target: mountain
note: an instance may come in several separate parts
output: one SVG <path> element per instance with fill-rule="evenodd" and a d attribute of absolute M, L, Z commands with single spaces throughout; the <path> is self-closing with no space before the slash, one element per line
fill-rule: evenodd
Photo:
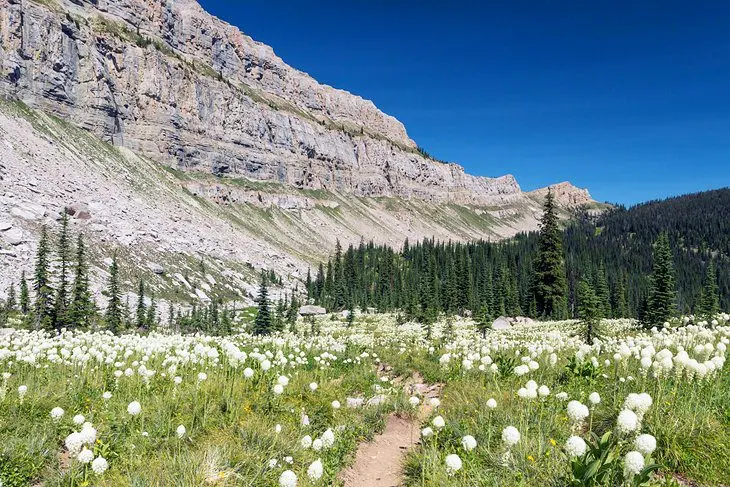
<path fill-rule="evenodd" d="M 134 0 L 0 0 L 0 94 L 7 100 L 0 108 L 0 169 L 5 187 L 0 204 L 2 212 L 3 274 L 19 267 L 29 268 L 39 224 L 54 220 L 63 209 L 74 216 L 74 227 L 95 240 L 99 267 L 117 247 L 128 255 L 130 280 L 144 274 L 155 281 L 159 291 L 200 297 L 211 293 L 188 282 L 228 282 L 231 293 L 251 294 L 246 287 L 258 268 L 272 269 L 290 284 L 301 278 L 307 266 L 331 252 L 337 239 L 347 243 L 365 238 L 388 244 L 434 236 L 439 239 L 504 238 L 536 227 L 543 192 L 524 193 L 511 175 L 491 178 L 468 175 L 460 165 L 433 160 L 410 139 L 400 121 L 379 111 L 372 102 L 323 84 L 284 63 L 272 50 L 209 14 L 193 0 L 152 1 Z M 585 191 L 563 182 L 558 188 L 565 215 L 575 206 L 598 206 Z M 208 272 L 200 272 L 201 262 L 208 262 Z"/>

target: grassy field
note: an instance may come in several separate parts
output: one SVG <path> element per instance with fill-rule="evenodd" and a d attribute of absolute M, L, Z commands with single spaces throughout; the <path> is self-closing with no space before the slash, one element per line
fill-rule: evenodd
<path fill-rule="evenodd" d="M 724 364 L 730 333 L 727 315 L 719 316 L 716 326 L 691 321 L 663 331 L 641 331 L 629 320 L 608 321 L 604 338 L 591 346 L 581 343 L 574 322 L 552 322 L 518 326 L 481 337 L 470 320 L 447 320 L 434 325 L 429 338 L 419 324 L 396 325 L 394 315 L 363 315 L 349 329 L 340 319 L 320 318 L 314 326 L 300 321 L 298 333 L 262 338 L 242 334 L 226 338 L 159 334 L 114 336 L 106 332 L 65 332 L 57 336 L 21 330 L 0 337 L 0 478 L 3 486 L 160 485 L 338 485 L 340 471 L 351 463 L 359 443 L 379 433 L 390 413 L 415 418 L 418 406 L 400 384 L 416 372 L 429 384 L 442 384 L 441 396 L 420 427 L 430 429 L 405 459 L 403 482 L 408 485 L 544 485 L 727 485 L 730 471 L 730 374 Z M 593 451 L 592 433 L 606 441 Z M 572 435 L 589 443 L 585 454 L 576 438 L 565 444 Z"/>

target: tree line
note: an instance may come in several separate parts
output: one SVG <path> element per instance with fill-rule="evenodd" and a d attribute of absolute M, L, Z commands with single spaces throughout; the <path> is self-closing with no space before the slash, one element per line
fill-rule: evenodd
<path fill-rule="evenodd" d="M 375 308 L 381 311 L 401 310 L 409 317 L 424 322 L 432 322 L 441 314 L 470 313 L 483 322 L 504 315 L 551 319 L 579 318 L 581 314 L 580 303 L 594 300 L 601 317 L 635 317 L 648 324 L 660 325 L 670 317 L 679 313 L 709 314 L 730 306 L 730 290 L 727 239 L 729 233 L 730 191 L 719 196 L 713 192 L 640 205 L 632 209 L 618 208 L 596 218 L 580 213 L 565 229 L 561 229 L 552 193 L 548 192 L 539 231 L 520 235 L 502 242 L 439 242 L 429 238 L 412 245 L 407 239 L 399 252 L 386 245 L 362 242 L 343 250 L 338 241 L 333 257 L 307 277 L 306 287 L 310 300 L 329 309 Z"/>

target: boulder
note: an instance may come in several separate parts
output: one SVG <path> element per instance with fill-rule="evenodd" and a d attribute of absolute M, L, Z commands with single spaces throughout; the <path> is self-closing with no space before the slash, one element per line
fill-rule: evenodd
<path fill-rule="evenodd" d="M 325 308 L 313 305 L 304 305 L 299 310 L 299 314 L 302 316 L 314 316 L 323 315 L 327 312 Z"/>
<path fill-rule="evenodd" d="M 502 330 L 511 328 L 511 325 L 509 321 L 506 317 L 500 317 L 496 319 L 495 319 L 492 324 L 492 329 L 497 330 Z"/>
<path fill-rule="evenodd" d="M 154 274 L 160 275 L 164 274 L 164 267 L 161 265 L 154 262 L 149 262 L 148 261 L 147 266 Z"/>
<path fill-rule="evenodd" d="M 0 232 L 3 232 L 11 229 L 12 227 L 12 222 L 9 220 L 0 220 Z"/>
<path fill-rule="evenodd" d="M 12 228 L 2 233 L 2 238 L 11 245 L 16 246 L 21 244 L 26 241 L 21 230 L 17 228 Z"/>
<path fill-rule="evenodd" d="M 89 208 L 87 204 L 81 203 L 76 203 L 71 205 L 64 208 L 66 214 L 75 218 L 83 220 L 87 220 L 91 219 L 91 213 Z"/>

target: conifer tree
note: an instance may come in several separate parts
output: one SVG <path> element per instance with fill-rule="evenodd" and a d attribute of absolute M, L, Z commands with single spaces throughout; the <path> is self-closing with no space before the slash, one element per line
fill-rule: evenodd
<path fill-rule="evenodd" d="M 611 316 L 611 312 L 610 293 L 607 278 L 605 265 L 602 260 L 598 269 L 593 276 L 595 296 L 600 307 L 601 314 L 603 317 L 607 317 Z"/>
<path fill-rule="evenodd" d="M 5 312 L 9 315 L 15 312 L 17 304 L 16 301 L 16 296 L 15 287 L 13 283 L 11 283 L 9 288 L 7 297 L 5 305 Z"/>
<path fill-rule="evenodd" d="M 717 272 L 713 261 L 710 259 L 707 265 L 703 288 L 701 294 L 697 308 L 697 314 L 709 318 L 720 311 L 719 294 L 719 288 L 717 282 Z"/>
<path fill-rule="evenodd" d="M 562 240 L 562 233 L 560 229 L 553 196 L 550 188 L 545 200 L 543 216 L 541 220 L 538 244 L 538 251 L 534 262 L 535 296 L 537 303 L 537 311 L 543 317 L 549 319 L 564 319 L 567 314 L 567 285 Z"/>
<path fill-rule="evenodd" d="M 154 295 L 150 293 L 150 304 L 147 308 L 144 322 L 146 329 L 152 330 L 156 328 L 158 322 L 157 315 L 156 303 L 154 297 Z"/>
<path fill-rule="evenodd" d="M 284 301 L 280 296 L 278 300 L 274 316 L 273 323 L 273 329 L 280 332 L 284 330 L 284 325 L 285 319 L 286 309 Z"/>
<path fill-rule="evenodd" d="M 68 314 L 69 300 L 70 296 L 69 289 L 69 269 L 71 261 L 71 248 L 70 237 L 68 227 L 68 214 L 63 210 L 61 221 L 61 227 L 59 235 L 57 252 L 58 256 L 58 279 L 54 304 L 55 306 L 53 314 L 54 324 L 56 330 L 69 326 L 70 321 Z"/>
<path fill-rule="evenodd" d="M 291 331 L 295 326 L 299 310 L 299 302 L 295 294 L 292 294 L 288 310 L 287 317 L 287 321 Z"/>
<path fill-rule="evenodd" d="M 136 315 L 136 327 L 140 329 L 144 327 L 146 323 L 146 316 L 145 293 L 145 287 L 144 282 L 141 278 L 138 284 Z"/>
<path fill-rule="evenodd" d="M 258 311 L 254 322 L 253 331 L 253 335 L 269 335 L 272 331 L 272 325 L 270 312 L 266 274 L 262 271 L 259 290 L 259 294 L 257 299 Z"/>
<path fill-rule="evenodd" d="M 43 225 L 36 255 L 35 272 L 33 285 L 35 293 L 34 312 L 34 322 L 36 329 L 53 329 L 53 290 L 51 286 L 51 273 L 50 269 L 48 237 L 46 227 Z"/>
<path fill-rule="evenodd" d="M 667 233 L 661 233 L 654 245 L 652 274 L 650 280 L 650 290 L 647 303 L 647 325 L 655 325 L 661 327 L 676 311 L 676 292 L 672 253 Z"/>
<path fill-rule="evenodd" d="M 77 238 L 75 271 L 72 294 L 72 298 L 68 314 L 69 317 L 67 326 L 74 327 L 88 327 L 93 313 L 91 299 L 91 295 L 89 287 L 88 268 L 86 261 L 85 246 L 82 235 L 80 233 Z"/>
<path fill-rule="evenodd" d="M 30 306 L 29 291 L 26 276 L 25 270 L 21 271 L 20 290 L 20 298 L 19 303 L 20 307 L 20 311 L 23 315 L 27 315 L 30 310 Z"/>
<path fill-rule="evenodd" d="M 108 301 L 105 318 L 107 328 L 113 333 L 119 333 L 122 329 L 122 312 L 121 293 L 119 285 L 118 267 L 116 255 L 115 253 L 112 258 L 112 262 L 109 269 L 108 294 Z"/>
<path fill-rule="evenodd" d="M 578 314 L 583 330 L 584 340 L 588 345 L 592 345 L 595 337 L 597 336 L 600 323 L 603 314 L 603 309 L 601 301 L 586 280 L 580 280 L 577 286 L 578 310 Z"/>

